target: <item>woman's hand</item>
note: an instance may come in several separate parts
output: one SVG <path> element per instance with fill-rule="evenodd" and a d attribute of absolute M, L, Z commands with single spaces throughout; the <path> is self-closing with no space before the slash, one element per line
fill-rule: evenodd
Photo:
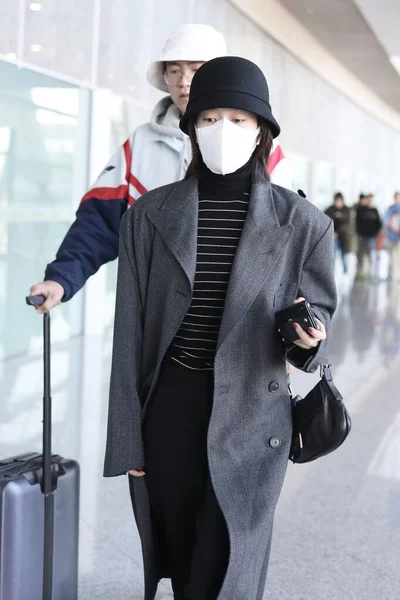
<path fill-rule="evenodd" d="M 138 470 L 131 470 L 126 473 L 134 477 L 141 477 L 145 476 L 146 473 L 141 468 Z"/>
<path fill-rule="evenodd" d="M 322 322 L 317 319 L 316 320 L 319 329 L 315 329 L 311 327 L 308 328 L 308 333 L 302 329 L 302 327 L 296 323 L 293 325 L 299 337 L 300 338 L 293 343 L 304 350 L 309 350 L 318 346 L 319 343 L 327 338 L 326 331 L 324 326 Z M 296 303 L 306 300 L 301 297 L 295 300 L 295 304 Z"/>

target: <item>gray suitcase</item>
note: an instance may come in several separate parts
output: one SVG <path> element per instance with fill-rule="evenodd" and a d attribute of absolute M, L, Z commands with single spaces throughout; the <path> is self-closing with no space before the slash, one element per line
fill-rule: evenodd
<path fill-rule="evenodd" d="M 77 462 L 51 454 L 51 407 L 50 384 L 50 316 L 45 312 L 44 319 L 44 392 L 43 415 L 43 454 L 30 453 L 0 461 L 0 600 L 76 600 L 78 596 L 78 538 L 79 516 L 79 467 Z M 41 297 L 31 297 L 27 299 L 28 304 L 40 304 L 45 300 Z"/>

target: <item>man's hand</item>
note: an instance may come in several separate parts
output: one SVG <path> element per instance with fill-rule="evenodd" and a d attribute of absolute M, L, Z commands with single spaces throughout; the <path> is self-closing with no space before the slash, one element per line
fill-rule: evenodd
<path fill-rule="evenodd" d="M 30 289 L 30 295 L 40 295 L 45 296 L 46 300 L 44 304 L 34 308 L 38 314 L 42 314 L 48 311 L 55 306 L 61 303 L 61 301 L 65 293 L 63 286 L 57 282 L 53 281 L 46 281 L 33 285 Z"/>

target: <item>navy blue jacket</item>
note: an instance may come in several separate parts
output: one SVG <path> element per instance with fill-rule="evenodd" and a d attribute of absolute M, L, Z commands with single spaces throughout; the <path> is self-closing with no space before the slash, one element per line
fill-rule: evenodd
<path fill-rule="evenodd" d="M 104 200 L 100 199 L 86 199 L 80 206 L 76 214 L 76 219 L 67 233 L 57 253 L 55 261 L 47 265 L 45 273 L 45 280 L 56 281 L 62 285 L 65 291 L 63 302 L 69 300 L 82 288 L 89 277 L 98 271 L 102 265 L 117 258 L 119 245 L 119 230 L 122 217 L 129 206 L 125 199 Z"/>

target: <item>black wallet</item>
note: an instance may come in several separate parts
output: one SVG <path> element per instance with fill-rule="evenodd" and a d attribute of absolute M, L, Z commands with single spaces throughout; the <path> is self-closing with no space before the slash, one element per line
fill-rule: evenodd
<path fill-rule="evenodd" d="M 300 338 L 293 326 L 294 322 L 301 326 L 305 332 L 310 327 L 315 329 L 319 329 L 315 316 L 312 311 L 310 305 L 307 301 L 301 301 L 275 313 L 275 321 L 278 332 L 285 345 L 289 345 Z"/>

